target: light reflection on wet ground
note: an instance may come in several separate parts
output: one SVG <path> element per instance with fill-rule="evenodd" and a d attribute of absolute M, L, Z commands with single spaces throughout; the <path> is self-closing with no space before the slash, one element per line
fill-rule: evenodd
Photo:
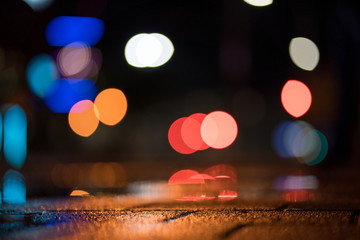
<path fill-rule="evenodd" d="M 7 239 L 241 239 L 356 239 L 360 234 L 360 207 L 359 178 L 355 171 L 329 171 L 320 173 L 312 172 L 286 171 L 282 169 L 253 167 L 238 172 L 238 182 L 235 189 L 239 197 L 229 201 L 211 200 L 192 202 L 174 201 L 167 192 L 167 180 L 152 180 L 134 182 L 128 185 L 127 195 L 108 195 L 92 193 L 92 196 L 43 199 L 29 199 L 25 205 L 14 205 L 2 204 L 0 211 L 0 239 Z"/>

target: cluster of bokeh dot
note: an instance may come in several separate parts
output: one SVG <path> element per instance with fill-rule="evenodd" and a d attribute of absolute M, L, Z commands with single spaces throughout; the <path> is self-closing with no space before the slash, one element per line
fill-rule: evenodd
<path fill-rule="evenodd" d="M 27 154 L 27 121 L 26 114 L 20 106 L 16 104 L 7 104 L 2 106 L 0 116 L 0 151 L 3 150 L 3 154 L 6 161 L 11 167 L 17 169 L 17 170 L 11 169 L 7 170 L 3 177 L 2 194 L 0 193 L 0 204 L 3 202 L 9 204 L 22 204 L 26 202 L 26 189 L 24 177 L 21 173 L 16 171 L 22 168 L 25 162 Z M 1 113 L 5 114 L 4 115 L 3 119 Z"/>
<path fill-rule="evenodd" d="M 215 111 L 208 114 L 200 113 L 196 113 L 189 116 L 180 118 L 173 122 L 170 127 L 168 133 L 168 139 L 170 144 L 174 150 L 182 154 L 191 154 L 197 151 L 204 150 L 210 147 L 216 149 L 222 149 L 227 147 L 235 141 L 238 131 L 237 124 L 234 118 L 228 113 L 221 111 Z"/>
<path fill-rule="evenodd" d="M 56 113 L 68 113 L 68 120 L 70 128 L 77 134 L 84 137 L 90 136 L 97 128 L 100 122 L 112 126 L 121 121 L 125 114 L 127 109 L 127 103 L 125 95 L 121 90 L 113 88 L 106 89 L 99 93 L 95 80 L 102 64 L 102 55 L 100 50 L 92 47 L 100 41 L 104 32 L 104 24 L 102 20 L 92 17 L 59 16 L 48 23 L 45 33 L 46 39 L 49 45 L 55 47 L 61 47 L 55 49 L 52 54 L 40 54 L 34 57 L 29 63 L 27 69 L 27 81 L 30 89 L 35 95 L 44 100 L 46 106 L 52 111 Z"/>
<path fill-rule="evenodd" d="M 289 121 L 284 121 L 275 128 L 272 141 L 274 149 L 278 155 L 284 158 L 295 158 L 301 163 L 309 165 L 314 165 L 319 163 L 326 157 L 328 150 L 328 143 L 326 138 L 321 132 L 317 130 L 310 124 L 304 121 L 297 121 L 293 122 Z M 298 80 L 288 80 L 284 85 L 281 92 L 281 103 L 288 114 L 296 118 L 298 118 L 306 114 L 310 108 L 312 103 L 312 95 L 310 90 L 306 84 Z M 289 54 L 291 59 L 296 66 L 306 71 L 313 71 L 319 62 L 320 55 L 316 44 L 309 39 L 301 37 L 291 39 L 289 46 Z"/>

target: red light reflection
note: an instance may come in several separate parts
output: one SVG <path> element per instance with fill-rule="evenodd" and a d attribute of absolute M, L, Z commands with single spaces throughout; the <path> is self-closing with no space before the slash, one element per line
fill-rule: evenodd
<path fill-rule="evenodd" d="M 238 195 L 236 191 L 230 190 L 221 190 L 218 196 L 218 199 L 221 201 L 225 201 L 234 199 L 238 197 Z"/>
<path fill-rule="evenodd" d="M 292 191 L 285 192 L 282 194 L 282 198 L 287 201 L 293 202 L 297 202 L 304 201 L 313 200 L 315 195 L 313 191 L 305 190 L 296 190 Z"/>
<path fill-rule="evenodd" d="M 205 173 L 200 173 L 196 171 L 187 169 L 178 171 L 171 176 L 168 182 L 171 192 L 174 199 L 180 201 L 194 201 L 209 200 L 214 199 L 217 197 L 219 201 L 225 201 L 234 199 L 238 197 L 235 187 L 237 177 L 236 176 L 235 170 L 232 166 L 225 164 L 220 164 L 211 167 L 205 170 Z"/>
<path fill-rule="evenodd" d="M 191 184 L 204 184 L 205 182 L 203 177 L 199 177 L 200 174 L 196 171 L 192 170 L 185 169 L 187 170 L 181 170 L 173 174 L 170 178 L 168 182 L 168 185 Z"/>

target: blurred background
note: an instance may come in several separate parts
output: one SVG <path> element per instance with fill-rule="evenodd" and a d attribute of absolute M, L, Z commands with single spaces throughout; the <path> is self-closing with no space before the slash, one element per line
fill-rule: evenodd
<path fill-rule="evenodd" d="M 0 69 L 1 143 L 0 174 L 3 184 L 3 196 L 5 200 L 5 183 L 10 182 L 18 187 L 16 181 L 26 183 L 26 197 L 65 196 L 77 187 L 92 192 L 123 193 L 129 191 L 128 184 L 140 181 L 167 181 L 176 170 L 191 168 L 199 170 L 218 164 L 230 164 L 238 170 L 238 178 L 255 181 L 262 173 L 260 169 L 271 169 L 270 182 L 283 173 L 283 167 L 326 175 L 328 169 L 337 168 L 355 171 L 359 169 L 359 142 L 360 10 L 356 1 L 269 1 L 217 0 L 179 1 L 131 0 L 86 0 L 71 1 L 49 0 L 15 0 L 0 2 Z M 212 148 L 187 154 L 176 151 L 169 141 L 169 128 L 177 119 L 197 113 L 209 114 L 214 111 L 223 111 L 233 116 L 237 126 L 236 139 L 220 149 Z M 117 103 L 117 97 L 108 99 L 115 109 L 123 109 L 126 114 L 114 123 L 107 124 L 93 114 L 96 124 L 83 136 L 79 135 L 71 124 L 69 110 L 79 101 L 87 99 L 93 102 L 101 91 L 113 88 L 120 90 L 127 99 Z M 298 116 L 294 116 L 281 96 L 288 80 L 297 80 L 306 85 L 311 92 L 309 107 Z M 167 38 L 144 37 L 134 44 L 154 55 L 159 45 L 163 50 L 164 63 L 154 66 L 151 59 L 139 60 L 142 50 L 136 50 L 132 57 L 125 54 L 130 39 L 140 33 L 159 33 Z M 309 163 L 304 154 L 289 151 L 289 143 L 291 149 L 300 146 L 308 150 L 317 144 L 316 155 Z M 299 39 L 300 50 L 291 51 L 296 45 L 295 37 Z M 314 55 L 309 64 L 300 61 Z M 302 90 L 295 89 L 290 99 Z M 293 133 L 302 129 L 302 137 Z M 305 135 L 310 131 L 316 129 L 316 134 Z M 165 45 L 171 47 L 165 55 Z M 306 52 L 305 57 L 296 55 Z"/>

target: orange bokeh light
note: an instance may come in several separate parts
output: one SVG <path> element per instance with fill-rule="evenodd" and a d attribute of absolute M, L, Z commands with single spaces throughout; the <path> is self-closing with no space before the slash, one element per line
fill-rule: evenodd
<path fill-rule="evenodd" d="M 108 88 L 99 93 L 94 102 L 99 112 L 99 120 L 104 124 L 112 126 L 118 123 L 122 120 L 126 113 L 127 109 L 127 102 L 126 98 L 124 94 L 121 90 L 113 88 Z"/>
<path fill-rule="evenodd" d="M 87 192 L 83 190 L 73 190 L 70 194 L 70 196 L 90 196 L 90 193 Z"/>
<path fill-rule="evenodd" d="M 289 114 L 296 118 L 300 117 L 306 113 L 309 109 L 311 105 L 312 101 L 312 96 L 310 91 L 308 87 L 303 83 L 297 80 L 291 80 L 287 81 L 282 90 L 281 95 L 281 101 L 284 108 Z"/>
<path fill-rule="evenodd" d="M 217 149 L 222 149 L 227 147 L 233 143 L 236 138 L 238 131 L 237 124 L 233 117 L 229 114 L 225 112 L 221 111 L 215 111 L 208 114 L 204 119 L 201 125 L 201 135 L 204 142 L 211 147 Z"/>
<path fill-rule="evenodd" d="M 75 104 L 71 109 L 68 116 L 68 121 L 71 128 L 75 133 L 81 136 L 86 137 L 90 136 L 97 128 L 99 123 L 98 114 L 96 107 L 91 100 L 82 100 Z"/>

